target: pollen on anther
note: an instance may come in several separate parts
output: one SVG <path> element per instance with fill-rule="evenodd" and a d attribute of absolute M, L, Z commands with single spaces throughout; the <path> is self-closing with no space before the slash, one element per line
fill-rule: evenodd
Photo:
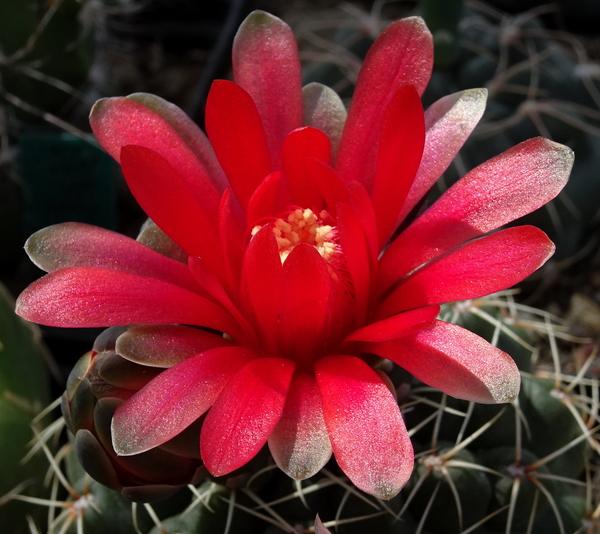
<path fill-rule="evenodd" d="M 329 224 L 325 224 L 325 220 L 331 220 L 331 216 L 323 209 L 317 216 L 311 209 L 296 208 L 284 218 L 279 218 L 271 224 L 273 233 L 276 238 L 282 264 L 297 244 L 304 243 L 314 246 L 321 256 L 327 260 L 331 260 L 339 247 L 335 242 L 336 228 Z M 263 226 L 255 226 L 251 233 L 253 237 Z"/>

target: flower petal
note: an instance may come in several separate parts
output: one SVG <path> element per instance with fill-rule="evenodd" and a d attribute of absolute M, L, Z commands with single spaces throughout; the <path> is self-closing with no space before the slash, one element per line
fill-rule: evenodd
<path fill-rule="evenodd" d="M 296 373 L 291 383 L 282 416 L 268 440 L 269 447 L 276 463 L 286 474 L 297 480 L 302 480 L 310 477 L 317 473 L 330 460 L 332 449 L 324 419 L 321 397 L 314 377 L 304 373 Z"/>
<path fill-rule="evenodd" d="M 250 199 L 247 208 L 247 224 L 248 228 L 253 229 L 255 225 L 260 225 L 277 214 L 282 214 L 286 207 L 292 204 L 291 197 L 288 190 L 286 196 L 286 200 L 283 200 L 284 194 L 282 186 L 287 184 L 283 181 L 281 172 L 274 172 L 266 177 L 257 188 Z"/>
<path fill-rule="evenodd" d="M 357 318 L 357 324 L 364 324 L 367 315 L 371 285 L 371 275 L 374 265 L 372 260 L 370 246 L 365 234 L 348 204 L 339 204 L 338 209 L 337 225 L 339 242 L 342 253 L 344 263 L 341 268 L 342 272 L 346 272 L 350 275 L 353 300 L 352 304 L 344 301 L 343 305 L 354 308 L 353 316 Z M 347 288 L 343 288 L 345 293 L 350 293 Z M 348 315 L 345 311 L 339 315 Z"/>
<path fill-rule="evenodd" d="M 274 164 L 274 170 L 280 170 L 279 161 L 282 144 L 286 136 L 293 130 L 301 126 L 303 117 L 301 85 L 301 70 L 296 41 L 290 27 L 277 17 L 261 11 L 253 11 L 240 26 L 233 43 L 232 60 L 234 80 L 249 93 L 256 104 L 263 122 L 272 160 Z"/>
<path fill-rule="evenodd" d="M 309 158 L 304 160 L 305 169 L 310 181 L 316 185 L 320 192 L 320 196 L 324 200 L 327 211 L 334 218 L 336 218 L 338 202 L 349 203 L 349 199 L 346 187 L 331 167 L 318 160 Z"/>
<path fill-rule="evenodd" d="M 200 258 L 196 257 L 190 257 L 188 261 L 190 271 L 199 282 L 204 284 L 203 289 L 219 304 L 230 313 L 240 327 L 244 332 L 244 337 L 235 340 L 239 343 L 251 343 L 256 342 L 253 330 L 247 320 L 234 304 L 216 276 Z"/>
<path fill-rule="evenodd" d="M 251 196 L 263 179 L 273 171 L 264 127 L 257 108 L 250 95 L 241 87 L 232 82 L 224 80 L 215 80 L 212 85 L 206 102 L 206 129 L 219 161 L 239 202 L 245 208 Z"/>
<path fill-rule="evenodd" d="M 379 342 L 388 341 L 412 333 L 416 327 L 421 329 L 434 321 L 440 310 L 439 306 L 430 306 L 397 314 L 380 321 L 372 323 L 351 333 L 344 341 L 356 341 Z"/>
<path fill-rule="evenodd" d="M 72 327 L 100 327 L 150 323 L 157 324 L 174 323 L 198 325 L 229 333 L 233 338 L 237 333 L 238 327 L 226 311 L 204 297 L 172 284 L 157 279 L 95 267 L 63 268 L 45 276 L 28 286 L 18 298 L 16 310 L 19 315 L 30 321 L 49 326 Z"/>
<path fill-rule="evenodd" d="M 510 402 L 519 394 L 520 376 L 518 368 L 510 356 L 475 334 L 458 326 L 437 320 L 433 325 L 412 335 L 389 342 L 369 345 L 369 350 L 396 363 L 408 371 L 421 381 L 454 397 L 481 403 L 499 403 Z"/>
<path fill-rule="evenodd" d="M 121 151 L 121 163 L 124 176 L 133 195 L 150 218 L 172 239 L 190 255 L 201 257 L 218 272 L 219 268 L 222 264 L 222 257 L 220 253 L 220 245 L 216 231 L 216 211 L 214 218 L 204 210 L 202 204 L 197 198 L 194 191 L 189 187 L 187 181 L 167 160 L 157 153 L 141 146 L 127 145 Z"/>
<path fill-rule="evenodd" d="M 115 160 L 120 161 L 122 147 L 128 145 L 136 145 L 148 148 L 159 154 L 168 161 L 179 174 L 184 177 L 197 198 L 201 201 L 203 210 L 212 216 L 216 216 L 220 194 L 226 183 L 223 173 L 219 167 L 212 149 L 204 133 L 176 106 L 154 95 L 138 93 L 126 97 L 104 98 L 95 103 L 90 115 L 90 122 L 93 132 L 100 143 Z"/>
<path fill-rule="evenodd" d="M 282 162 L 285 178 L 290 188 L 294 205 L 311 208 L 315 211 L 322 207 L 323 201 L 319 188 L 313 182 L 307 170 L 305 160 L 309 158 L 329 164 L 331 153 L 330 142 L 326 135 L 318 129 L 310 127 L 304 127 L 292 131 L 285 139 L 282 150 Z"/>
<path fill-rule="evenodd" d="M 322 396 L 324 415 L 335 457 L 342 470 L 358 488 L 381 499 L 389 499 L 395 496 L 408 480 L 413 468 L 414 457 L 412 446 L 397 404 L 391 392 L 376 372 L 360 359 L 352 356 L 328 356 L 315 362 L 316 379 Z"/>
<path fill-rule="evenodd" d="M 162 372 L 142 389 L 117 408 L 111 425 L 113 446 L 118 455 L 127 456 L 137 454 L 161 445 L 181 432 L 209 409 L 230 379 L 244 366 L 257 356 L 253 350 L 235 346 L 215 348 L 193 356 Z"/>
<path fill-rule="evenodd" d="M 188 259 L 188 254 L 159 228 L 150 218 L 146 221 L 136 239 L 140 243 L 162 255 L 184 264 L 187 265 Z"/>
<path fill-rule="evenodd" d="M 404 275 L 436 256 L 472 238 L 495 229 L 538 208 L 555 197 L 566 184 L 573 161 L 573 152 L 567 147 L 543 138 L 536 138 L 523 142 L 473 169 L 447 191 L 422 215 L 395 240 L 390 245 L 380 260 L 380 286 L 383 291 Z"/>
<path fill-rule="evenodd" d="M 370 198 L 365 188 L 358 182 L 354 181 L 349 183 L 347 187 L 348 197 L 355 216 L 363 230 L 367 238 L 373 261 L 376 261 L 379 255 L 378 238 L 376 218 Z"/>
<path fill-rule="evenodd" d="M 311 126 L 317 128 L 325 133 L 328 137 L 331 143 L 332 151 L 332 157 L 336 156 L 347 115 L 347 111 L 339 95 L 332 89 L 319 83 L 313 82 L 303 87 L 302 91 L 304 107 L 304 125 Z"/>
<path fill-rule="evenodd" d="M 221 246 L 225 260 L 225 266 L 224 273 L 214 272 L 230 293 L 234 294 L 238 291 L 240 274 L 244 251 L 247 241 L 248 233 L 244 223 L 244 214 L 239 202 L 233 193 L 231 188 L 227 188 L 222 196 L 220 208 L 219 231 Z"/>
<path fill-rule="evenodd" d="M 397 91 L 385 111 L 382 122 L 378 148 L 374 181 L 371 196 L 377 221 L 380 248 L 382 248 L 392 235 L 398 224 L 400 212 L 420 164 L 425 140 L 425 125 L 423 111 L 419 95 L 413 85 L 405 85 Z"/>
<path fill-rule="evenodd" d="M 412 84 L 422 95 L 430 76 L 433 63 L 433 47 L 431 35 L 422 19 L 418 17 L 409 17 L 395 22 L 382 33 L 368 52 L 361 69 L 345 126 L 336 163 L 336 168 L 345 182 L 356 180 L 370 188 L 373 179 L 375 155 L 377 147 L 373 140 L 378 138 L 384 113 L 397 90 L 403 85 Z"/>
<path fill-rule="evenodd" d="M 282 268 L 277 242 L 270 227 L 266 226 L 261 229 L 251 240 L 246 250 L 243 266 L 243 295 L 247 296 L 249 303 L 248 309 L 253 311 L 255 318 L 255 324 L 263 345 L 268 354 L 277 354 L 278 350 L 277 337 L 278 337 Z"/>
<path fill-rule="evenodd" d="M 296 361 L 307 363 L 318 357 L 323 349 L 323 331 L 326 327 L 331 289 L 331 279 L 326 262 L 313 246 L 300 242 L 291 252 L 283 264 L 281 290 L 281 303 L 279 309 L 279 352 Z"/>
<path fill-rule="evenodd" d="M 168 368 L 192 356 L 217 347 L 228 346 L 232 343 L 223 337 L 203 330 L 179 325 L 144 325 L 131 328 L 117 338 L 115 349 L 118 355 L 130 361 L 146 366 Z"/>
<path fill-rule="evenodd" d="M 179 136 L 190 148 L 206 168 L 213 181 L 217 186 L 218 193 L 222 193 L 227 185 L 227 179 L 217 159 L 213 149 L 206 135 L 190 117 L 177 106 L 153 94 L 145 93 L 135 93 L 127 96 L 128 99 L 139 102 L 156 113 L 175 129 Z M 123 144 L 140 144 L 135 142 Z M 162 144 L 158 142 L 157 149 Z"/>
<path fill-rule="evenodd" d="M 126 236 L 106 229 L 82 223 L 68 222 L 51 226 L 34 233 L 26 242 L 25 248 L 30 258 L 36 266 L 48 272 L 67 267 L 101 267 L 161 279 L 189 289 L 197 289 L 198 285 L 191 276 L 185 265 L 164 256 Z"/>
<path fill-rule="evenodd" d="M 242 466 L 254 457 L 266 442 L 281 417 L 295 365 L 290 359 L 266 357 L 254 360 L 241 369 L 227 385 L 207 415 L 202 428 L 200 440 L 201 456 L 208 470 L 215 476 L 222 476 Z"/>
<path fill-rule="evenodd" d="M 404 219 L 412 209 L 440 177 L 450 164 L 480 119 L 485 109 L 487 94 L 487 89 L 471 89 L 443 97 L 430 106 L 425 113 L 426 133 L 423 155 L 415 180 L 400 213 L 400 220 Z"/>
<path fill-rule="evenodd" d="M 521 281 L 545 263 L 555 250 L 554 245 L 542 231 L 532 226 L 522 226 L 504 230 L 470 242 L 435 259 L 404 280 L 400 284 L 383 302 L 377 312 L 377 317 L 384 317 L 408 309 L 437 304 L 477 298 L 506 289 Z"/>

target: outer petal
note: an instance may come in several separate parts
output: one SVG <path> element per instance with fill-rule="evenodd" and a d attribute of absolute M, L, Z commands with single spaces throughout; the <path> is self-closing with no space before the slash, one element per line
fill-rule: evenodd
<path fill-rule="evenodd" d="M 500 231 L 493 234 L 470 242 L 463 246 L 437 258 L 420 269 L 403 281 L 383 302 L 377 312 L 379 318 L 411 308 L 475 298 L 506 289 L 521 281 L 545 263 L 555 250 L 554 245 L 542 231 L 532 226 L 522 226 Z"/>
<path fill-rule="evenodd" d="M 99 142 L 113 158 L 120 162 L 121 148 L 126 145 L 138 145 L 151 149 L 166 159 L 188 182 L 188 186 L 194 189 L 197 198 L 201 199 L 203 209 L 212 215 L 216 215 L 220 193 L 225 185 L 224 175 L 204 134 L 178 107 L 153 95 L 137 93 L 125 98 L 121 97 L 101 99 L 93 106 L 90 117 L 90 124 Z"/>
<path fill-rule="evenodd" d="M 324 85 L 313 82 L 303 87 L 302 91 L 304 106 L 304 125 L 311 126 L 317 128 L 324 132 L 331 141 L 332 149 L 332 154 L 335 158 L 338 149 L 347 115 L 347 111 L 339 95 L 332 89 Z"/>
<path fill-rule="evenodd" d="M 509 402 L 515 398 L 519 392 L 520 378 L 518 368 L 512 359 L 505 353 L 475 334 L 460 327 L 437 320 L 433 325 L 412 335 L 391 342 L 369 345 L 369 350 L 396 363 L 410 372 L 418 379 L 433 387 L 437 388 L 454 397 L 481 403 L 498 403 Z"/>
<path fill-rule="evenodd" d="M 480 119 L 485 109 L 487 94 L 487 89 L 471 89 L 443 97 L 430 106 L 425 113 L 426 134 L 423 155 L 416 177 L 400 214 L 400 220 L 404 219 L 409 212 L 428 191 L 448 167 Z"/>
<path fill-rule="evenodd" d="M 177 325 L 143 325 L 131 328 L 117 338 L 115 351 L 122 357 L 139 364 L 148 366 L 168 368 L 190 357 L 213 348 L 232 345 L 223 337 L 200 329 Z"/>
<path fill-rule="evenodd" d="M 235 340 L 239 343 L 246 343 L 251 344 L 257 342 L 252 328 L 246 319 L 234 304 L 216 276 L 200 258 L 196 257 L 190 257 L 188 262 L 190 270 L 199 282 L 204 284 L 204 288 L 210 296 L 226 310 L 230 313 L 240 327 L 244 332 L 244 338 Z"/>
<path fill-rule="evenodd" d="M 322 396 L 325 419 L 336 459 L 344 472 L 356 486 L 364 491 L 383 499 L 389 499 L 396 495 L 404 485 L 412 472 L 414 457 L 411 443 L 395 399 L 389 389 L 376 372 L 360 359 L 349 356 L 330 356 L 319 360 L 315 364 L 316 378 Z"/>
<path fill-rule="evenodd" d="M 380 250 L 385 245 L 397 227 L 400 212 L 420 164 L 425 140 L 425 125 L 423 111 L 419 95 L 413 85 L 405 85 L 396 92 L 384 114 L 379 141 L 374 181 L 371 196 L 377 221 Z"/>
<path fill-rule="evenodd" d="M 249 93 L 256 104 L 264 125 L 272 160 L 274 164 L 274 170 L 279 170 L 279 157 L 284 139 L 293 130 L 301 126 L 303 116 L 301 86 L 301 70 L 296 41 L 289 26 L 273 15 L 260 11 L 254 11 L 246 19 L 240 27 L 233 43 L 232 64 L 235 81 Z"/>
<path fill-rule="evenodd" d="M 200 325 L 236 335 L 238 327 L 229 314 L 219 306 L 199 295 L 164 281 L 96 267 L 82 267 L 61 269 L 45 276 L 28 286 L 18 298 L 16 310 L 19 315 L 30 321 L 49 326 L 72 327 L 100 327 L 150 323 L 158 324 L 173 323 Z"/>
<path fill-rule="evenodd" d="M 397 314 L 384 320 L 378 321 L 355 331 L 348 336 L 344 341 L 356 341 L 379 342 L 388 341 L 414 332 L 416 328 L 421 329 L 432 323 L 438 315 L 440 310 L 439 306 L 431 306 Z"/>
<path fill-rule="evenodd" d="M 69 222 L 51 226 L 34 233 L 26 242 L 25 249 L 35 265 L 48 272 L 67 267 L 102 267 L 161 279 L 191 289 L 197 289 L 198 285 L 193 279 L 187 268 L 179 262 L 166 257 L 124 235 L 102 228 L 82 223 Z"/>
<path fill-rule="evenodd" d="M 200 443 L 202 458 L 208 470 L 215 476 L 224 475 L 242 466 L 254 457 L 266 442 L 281 417 L 295 365 L 291 360 L 279 358 L 260 358 L 251 362 L 239 371 L 227 385 L 208 414 L 202 427 Z"/>
<path fill-rule="evenodd" d="M 319 471 L 330 460 L 332 449 L 324 419 L 321 397 L 314 377 L 304 373 L 296 373 L 291 383 L 283 413 L 281 418 L 268 440 L 270 450 L 277 465 L 287 474 L 294 479 L 301 480 L 311 477 Z"/>
<path fill-rule="evenodd" d="M 136 394 L 119 406 L 115 414 L 111 425 L 113 446 L 117 454 L 126 456 L 140 453 L 161 445 L 178 434 L 209 409 L 232 376 L 241 368 L 258 355 L 253 350 L 240 347 L 219 347 L 191 357 L 161 373 Z"/>
<path fill-rule="evenodd" d="M 522 143 L 473 169 L 452 187 L 390 245 L 380 260 L 380 286 L 383 291 L 404 275 L 436 256 L 467 240 L 497 228 L 540 207 L 556 196 L 565 185 L 573 162 L 573 152 L 567 147 L 542 138 L 536 138 Z"/>
<path fill-rule="evenodd" d="M 245 208 L 251 196 L 261 182 L 272 171 L 271 158 L 263 124 L 256 106 L 251 97 L 243 88 L 229 81 L 217 79 L 213 84 L 207 99 L 206 110 L 206 129 L 217 156 L 240 203 Z"/>
<path fill-rule="evenodd" d="M 377 39 L 367 54 L 360 73 L 344 130 L 336 164 L 336 167 L 344 181 L 356 180 L 370 187 L 373 178 L 376 144 L 373 140 L 378 139 L 384 113 L 397 90 L 403 85 L 410 84 L 415 86 L 419 94 L 423 93 L 429 79 L 433 63 L 433 47 L 431 35 L 422 19 L 417 17 L 409 17 L 398 21 L 389 26 Z"/>
<path fill-rule="evenodd" d="M 202 203 L 188 185 L 187 181 L 169 162 L 156 152 L 140 146 L 128 145 L 121 150 L 121 162 L 124 175 L 131 191 L 146 213 L 161 229 L 190 255 L 201 257 L 218 272 L 218 268 L 222 265 L 222 257 L 220 253 L 220 245 L 216 231 L 216 211 L 214 218 L 208 213 L 204 211 Z"/>

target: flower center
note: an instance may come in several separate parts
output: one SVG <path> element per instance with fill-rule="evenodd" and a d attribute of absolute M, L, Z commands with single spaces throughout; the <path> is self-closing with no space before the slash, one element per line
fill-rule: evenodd
<path fill-rule="evenodd" d="M 279 218 L 273 223 L 272 230 L 278 243 L 281 262 L 284 262 L 296 245 L 303 242 L 313 246 L 325 260 L 331 260 L 335 254 L 338 246 L 335 242 L 336 230 L 334 226 L 324 223 L 328 220 L 331 221 L 331 216 L 324 209 L 317 215 L 310 209 L 298 208 L 288 214 L 286 218 Z M 255 226 L 252 231 L 252 235 L 256 234 L 263 226 Z"/>

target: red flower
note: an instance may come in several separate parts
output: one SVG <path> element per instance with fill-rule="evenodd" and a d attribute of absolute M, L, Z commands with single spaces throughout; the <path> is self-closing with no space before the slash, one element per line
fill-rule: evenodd
<path fill-rule="evenodd" d="M 33 235 L 26 246 L 34 262 L 50 273 L 27 288 L 18 301 L 18 313 L 31 321 L 53 326 L 74 327 L 150 324 L 157 326 L 130 329 L 117 340 L 116 352 L 137 363 L 166 368 L 116 410 L 112 425 L 113 446 L 119 455 L 136 455 L 172 439 L 207 411 L 200 435 L 201 458 L 212 475 L 225 475 L 250 461 L 267 441 L 276 463 L 297 480 L 316 474 L 333 453 L 342 470 L 360 489 L 382 498 L 393 497 L 405 483 L 413 467 L 413 450 L 388 378 L 375 368 L 379 356 L 393 361 L 423 381 L 456 397 L 487 403 L 508 402 L 519 393 L 519 372 L 509 356 L 463 328 L 436 320 L 440 304 L 477 297 L 508 288 L 544 264 L 555 248 L 542 231 L 526 225 L 486 234 L 546 203 L 563 188 L 573 160 L 570 149 L 544 139 L 528 140 L 471 171 L 395 238 L 399 225 L 446 168 L 483 113 L 485 90 L 472 90 L 444 97 L 423 114 L 420 98 L 431 73 L 432 37 L 419 17 L 394 22 L 373 45 L 363 65 L 348 116 L 334 91 L 314 83 L 302 89 L 297 47 L 287 24 L 267 14 L 255 11 L 242 25 L 233 48 L 234 82 L 216 80 L 207 101 L 206 123 L 209 140 L 179 109 L 155 96 L 140 94 L 98 101 L 90 119 L 98 140 L 120 163 L 132 193 L 163 233 L 152 227 L 155 249 L 113 232 L 76 223 L 57 225 Z"/>

